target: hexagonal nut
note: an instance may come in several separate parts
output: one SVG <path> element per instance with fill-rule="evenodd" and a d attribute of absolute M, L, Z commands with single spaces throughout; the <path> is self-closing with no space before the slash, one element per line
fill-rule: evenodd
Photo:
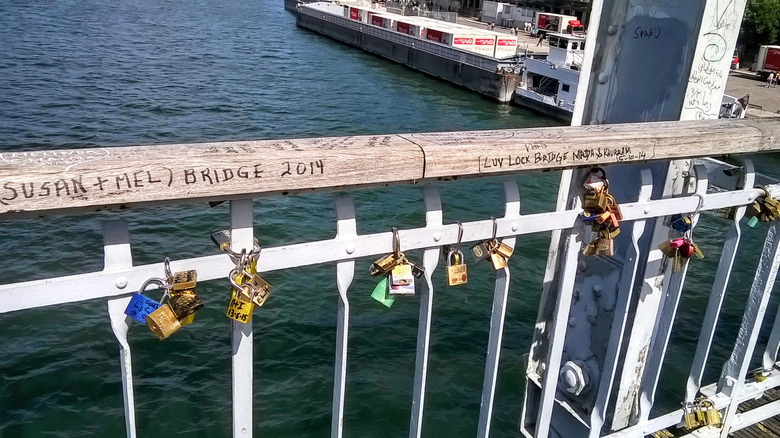
<path fill-rule="evenodd" d="M 578 363 L 571 361 L 567 361 L 561 368 L 559 376 L 559 384 L 569 393 L 575 395 L 579 395 L 589 386 L 589 378 L 587 370 L 584 364 Z"/>

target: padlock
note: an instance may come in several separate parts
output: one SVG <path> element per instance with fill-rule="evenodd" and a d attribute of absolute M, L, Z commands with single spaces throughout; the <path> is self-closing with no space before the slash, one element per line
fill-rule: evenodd
<path fill-rule="evenodd" d="M 493 252 L 499 254 L 505 259 L 509 259 L 513 253 L 513 248 L 505 243 L 496 240 L 492 243 L 494 248 Z"/>
<path fill-rule="evenodd" d="M 147 287 L 152 284 L 156 284 L 164 289 L 167 288 L 167 283 L 162 278 L 152 278 L 145 281 L 139 289 L 139 291 L 134 293 L 124 312 L 128 316 L 141 323 L 146 323 L 145 317 L 161 306 L 161 303 L 153 300 L 143 295 Z"/>
<path fill-rule="evenodd" d="M 694 248 L 691 242 L 687 239 L 683 239 L 683 242 L 679 246 L 678 251 L 678 255 L 684 259 L 688 259 L 692 256 L 694 252 Z"/>
<path fill-rule="evenodd" d="M 471 247 L 472 254 L 478 262 L 489 258 L 494 249 L 491 239 L 486 241 L 482 241 Z"/>
<path fill-rule="evenodd" d="M 400 258 L 397 254 L 394 253 L 384 256 L 372 263 L 369 269 L 369 274 L 372 276 L 376 276 L 385 275 L 391 271 L 404 260 L 403 254 L 400 254 Z"/>
<path fill-rule="evenodd" d="M 599 231 L 602 237 L 609 239 L 613 239 L 619 235 L 620 234 L 620 230 L 619 228 L 611 229 L 607 227 L 602 227 Z"/>
<path fill-rule="evenodd" d="M 669 226 L 677 232 L 684 233 L 690 230 L 692 226 L 692 222 L 690 217 L 679 214 L 673 214 L 670 218 Z"/>
<path fill-rule="evenodd" d="M 719 410 L 715 409 L 713 403 L 707 399 L 703 399 L 698 402 L 699 409 L 703 413 L 704 421 L 703 419 L 704 424 L 712 426 L 719 427 L 722 425 L 722 421 Z"/>
<path fill-rule="evenodd" d="M 583 223 L 590 224 L 594 222 L 598 219 L 599 216 L 587 210 L 585 210 L 579 214 L 579 218 Z"/>
<path fill-rule="evenodd" d="M 270 284 L 260 277 L 258 274 L 254 274 L 241 286 L 248 287 L 252 290 L 251 301 L 256 307 L 261 307 L 267 299 L 273 288 Z"/>
<path fill-rule="evenodd" d="M 415 290 L 414 277 L 412 274 L 412 264 L 404 263 L 396 266 L 390 272 L 388 279 L 388 293 L 391 295 L 415 295 Z"/>
<path fill-rule="evenodd" d="M 388 293 L 388 277 L 384 276 L 375 287 L 371 295 L 372 298 L 387 307 L 390 308 L 394 302 L 395 299 L 396 298 Z"/>
<path fill-rule="evenodd" d="M 499 270 L 507 267 L 508 263 L 506 258 L 502 254 L 497 252 L 490 253 L 490 262 L 495 270 Z"/>
<path fill-rule="evenodd" d="M 237 293 L 236 289 L 233 289 L 230 301 L 226 313 L 227 317 L 238 322 L 245 323 L 249 323 L 251 320 L 252 312 L 254 308 L 254 304 L 251 302 L 244 301 L 237 298 Z"/>
<path fill-rule="evenodd" d="M 165 339 L 176 331 L 181 328 L 181 324 L 171 307 L 168 303 L 163 303 L 160 307 L 145 317 L 146 323 L 150 330 L 161 340 Z"/>
<path fill-rule="evenodd" d="M 596 249 L 596 255 L 614 256 L 614 239 L 602 238 L 597 239 L 595 243 Z"/>
<path fill-rule="evenodd" d="M 585 247 L 582 252 L 583 255 L 588 256 L 595 255 L 596 253 L 596 242 L 598 239 L 597 237 L 596 239 L 587 245 Z"/>
<path fill-rule="evenodd" d="M 675 242 L 674 244 L 675 238 L 662 243 L 658 247 L 666 257 L 671 258 L 675 257 L 677 253 L 677 248 L 680 246 Z"/>
<path fill-rule="evenodd" d="M 591 191 L 602 191 L 608 188 L 608 182 L 606 179 L 605 172 L 600 168 L 596 168 L 588 174 L 585 179 L 583 185 L 586 188 Z"/>
<path fill-rule="evenodd" d="M 697 411 L 696 407 L 693 403 L 688 402 L 683 403 L 683 407 L 684 413 L 683 418 L 684 428 L 687 430 L 691 430 L 705 425 L 697 419 Z"/>
<path fill-rule="evenodd" d="M 191 289 L 195 288 L 197 281 L 197 270 L 189 270 L 174 273 L 171 280 L 171 290 L 176 291 Z"/>
<path fill-rule="evenodd" d="M 231 234 L 230 230 L 222 230 L 211 234 L 212 241 L 216 244 L 220 251 L 224 251 L 226 249 L 230 247 L 231 241 Z"/>
<path fill-rule="evenodd" d="M 608 210 L 598 215 L 597 222 L 603 226 L 608 227 L 612 229 L 618 229 L 619 223 L 611 211 Z"/>
<path fill-rule="evenodd" d="M 616 221 L 620 222 L 619 221 L 623 220 L 622 210 L 620 208 L 619 204 L 617 203 L 612 195 L 607 195 L 607 210 L 612 213 Z"/>
<path fill-rule="evenodd" d="M 176 291 L 172 291 L 168 303 L 175 315 L 177 319 L 181 322 L 188 317 L 204 306 L 204 304 L 194 289 L 185 289 L 187 290 Z"/>
<path fill-rule="evenodd" d="M 447 280 L 449 286 L 455 286 L 465 284 L 467 283 L 467 268 L 463 261 L 463 254 L 459 251 L 449 251 L 447 258 L 447 265 L 445 269 Z"/>
<path fill-rule="evenodd" d="M 597 192 L 591 192 L 585 195 L 583 202 L 583 208 L 594 213 L 599 214 L 603 213 L 607 208 L 608 196 L 602 191 Z"/>

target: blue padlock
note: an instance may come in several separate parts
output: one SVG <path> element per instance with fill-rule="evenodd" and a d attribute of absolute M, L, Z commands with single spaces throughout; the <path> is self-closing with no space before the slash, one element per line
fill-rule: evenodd
<path fill-rule="evenodd" d="M 591 223 L 595 221 L 598 217 L 598 215 L 590 212 L 591 211 L 586 210 L 579 214 L 579 219 L 584 223 Z"/>
<path fill-rule="evenodd" d="M 148 286 L 153 283 L 159 285 L 162 289 L 167 289 L 167 283 L 163 280 L 159 278 L 151 278 L 144 282 L 138 292 L 135 292 L 132 296 L 130 301 L 124 312 L 129 317 L 143 324 L 146 324 L 145 317 L 151 313 L 162 305 L 161 303 L 153 300 L 143 295 L 143 293 Z"/>
<path fill-rule="evenodd" d="M 681 233 L 684 233 L 692 229 L 692 225 L 690 217 L 679 214 L 675 214 L 670 217 L 670 226 L 675 230 Z"/>

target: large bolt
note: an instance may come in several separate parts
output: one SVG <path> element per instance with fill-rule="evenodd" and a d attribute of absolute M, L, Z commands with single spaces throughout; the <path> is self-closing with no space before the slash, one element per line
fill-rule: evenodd
<path fill-rule="evenodd" d="M 559 376 L 559 384 L 569 393 L 575 395 L 580 395 L 587 387 L 589 383 L 589 379 L 587 371 L 583 365 L 568 360 L 562 367 Z"/>

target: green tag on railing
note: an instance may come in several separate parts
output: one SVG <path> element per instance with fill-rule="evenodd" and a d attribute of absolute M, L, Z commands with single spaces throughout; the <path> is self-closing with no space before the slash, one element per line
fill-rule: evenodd
<path fill-rule="evenodd" d="M 388 281 L 387 277 L 383 277 L 381 281 L 377 285 L 371 295 L 372 298 L 389 308 L 391 307 L 396 297 L 388 294 Z"/>
<path fill-rule="evenodd" d="M 747 223 L 748 226 L 752 228 L 757 224 L 759 220 L 758 217 L 754 216 L 755 217 L 750 218 L 748 222 Z"/>

